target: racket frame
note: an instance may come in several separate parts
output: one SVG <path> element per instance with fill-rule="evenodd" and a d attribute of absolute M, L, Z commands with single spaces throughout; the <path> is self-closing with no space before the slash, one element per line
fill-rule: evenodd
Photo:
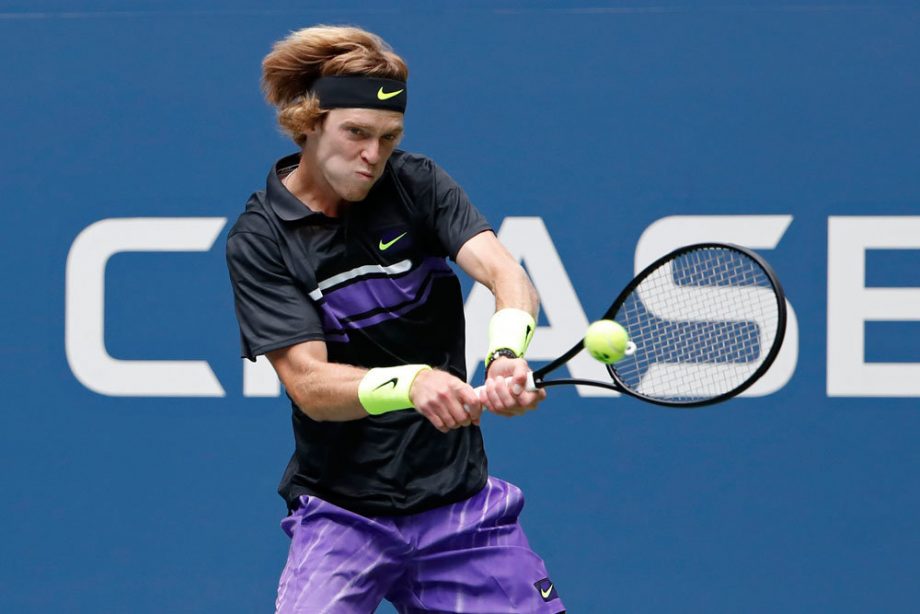
<path fill-rule="evenodd" d="M 568 361 L 584 349 L 584 338 L 579 341 L 563 354 L 551 362 L 532 373 L 532 377 L 534 389 L 560 385 L 580 385 L 598 387 L 615 391 L 657 405 L 680 408 L 692 408 L 715 404 L 735 396 L 747 389 L 763 376 L 775 360 L 782 346 L 786 331 L 787 315 L 785 293 L 779 280 L 771 266 L 758 254 L 752 250 L 739 245 L 721 242 L 703 242 L 680 247 L 664 255 L 647 266 L 629 282 L 600 319 L 612 319 L 639 284 L 665 263 L 676 259 L 687 252 L 705 249 L 728 249 L 740 252 L 754 261 L 762 268 L 772 286 L 777 303 L 777 336 L 767 356 L 754 373 L 738 386 L 716 397 L 685 401 L 672 401 L 653 398 L 632 390 L 624 384 L 616 371 L 615 363 L 606 365 L 607 370 L 613 381 L 612 383 L 574 378 L 544 380 L 545 376 Z"/>

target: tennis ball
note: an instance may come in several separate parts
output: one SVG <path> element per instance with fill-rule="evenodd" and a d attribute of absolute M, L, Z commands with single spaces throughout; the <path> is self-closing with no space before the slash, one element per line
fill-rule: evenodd
<path fill-rule="evenodd" d="M 608 364 L 619 361 L 626 355 L 629 339 L 627 331 L 619 324 L 612 320 L 598 320 L 589 325 L 584 338 L 584 346 L 592 357 L 601 362 Z"/>

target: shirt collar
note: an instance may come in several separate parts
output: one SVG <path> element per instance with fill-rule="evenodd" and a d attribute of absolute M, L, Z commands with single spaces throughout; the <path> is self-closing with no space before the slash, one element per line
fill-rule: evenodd
<path fill-rule="evenodd" d="M 316 221 L 330 219 L 325 214 L 311 210 L 284 186 L 279 175 L 279 171 L 297 165 L 300 159 L 300 153 L 294 153 L 278 160 L 273 166 L 268 174 L 266 186 L 266 197 L 269 204 L 277 216 L 283 220 L 289 222 L 299 221 L 309 219 Z"/>

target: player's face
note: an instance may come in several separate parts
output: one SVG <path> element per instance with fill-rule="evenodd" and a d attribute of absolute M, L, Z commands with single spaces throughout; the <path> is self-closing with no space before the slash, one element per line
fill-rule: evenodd
<path fill-rule="evenodd" d="M 373 185 L 382 175 L 386 162 L 401 138 L 403 131 L 403 114 L 393 111 L 369 109 L 333 109 L 328 112 L 324 122 L 308 134 L 307 148 L 312 150 L 315 168 L 336 195 L 346 201 L 359 201 L 365 198 Z"/>

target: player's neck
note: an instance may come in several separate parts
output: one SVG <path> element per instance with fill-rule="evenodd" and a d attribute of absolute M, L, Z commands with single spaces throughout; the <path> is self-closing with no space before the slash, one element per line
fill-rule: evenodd
<path fill-rule="evenodd" d="M 282 180 L 285 187 L 311 211 L 319 212 L 329 217 L 338 217 L 342 210 L 345 202 L 318 173 L 311 172 L 313 168 L 301 158 L 299 166 Z"/>

